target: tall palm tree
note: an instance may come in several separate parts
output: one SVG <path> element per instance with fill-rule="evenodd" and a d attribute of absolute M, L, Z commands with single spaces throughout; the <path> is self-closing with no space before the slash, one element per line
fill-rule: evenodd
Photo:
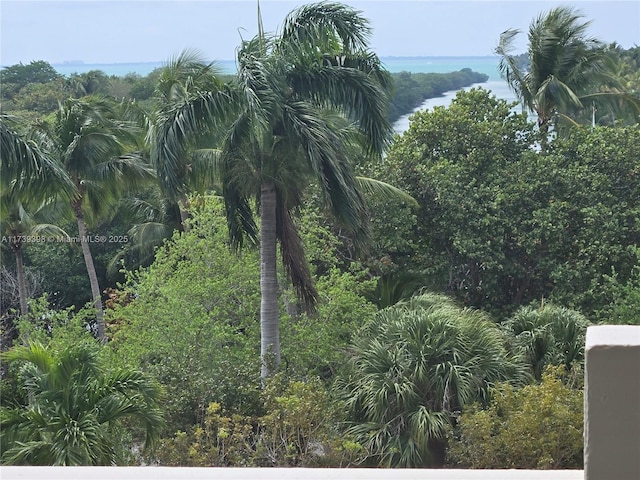
<path fill-rule="evenodd" d="M 100 289 L 87 233 L 87 218 L 106 215 L 110 207 L 126 187 L 134 187 L 153 178 L 151 166 L 144 162 L 136 150 L 138 139 L 134 122 L 119 120 L 118 105 L 106 98 L 89 96 L 80 99 L 70 99 L 60 106 L 52 126 L 42 121 L 34 131 L 34 136 L 40 144 L 65 170 L 74 184 L 70 205 L 77 223 L 79 239 L 91 286 L 93 302 L 96 309 L 96 322 L 98 339 L 105 340 L 104 313 Z"/>
<path fill-rule="evenodd" d="M 219 78 L 220 73 L 214 62 L 206 62 L 200 53 L 194 50 L 185 50 L 178 55 L 172 57 L 162 70 L 156 86 L 154 98 L 157 109 L 153 116 L 149 137 L 152 141 L 157 138 L 155 130 L 162 127 L 168 114 L 203 93 L 220 90 L 223 86 Z M 183 230 L 188 216 L 188 193 L 203 193 L 214 187 L 215 179 L 212 160 L 217 154 L 217 150 L 198 148 L 204 146 L 209 146 L 214 142 L 207 134 L 215 133 L 215 130 L 201 130 L 191 140 L 190 148 L 186 149 L 169 162 L 159 160 L 166 157 L 153 156 L 159 185 L 166 198 L 180 206 L 181 221 Z"/>
<path fill-rule="evenodd" d="M 522 368 L 509 357 L 505 340 L 497 325 L 480 312 L 459 308 L 448 297 L 432 294 L 423 294 L 380 311 L 355 336 L 348 375 L 341 387 L 354 419 L 354 424 L 349 430 L 381 465 L 403 467 L 439 466 L 443 465 L 447 430 L 453 419 L 454 413 L 476 401 L 486 402 L 492 382 L 523 379 Z"/>
<path fill-rule="evenodd" d="M 51 223 L 52 207 L 56 204 L 52 200 L 52 195 L 56 194 L 68 197 L 74 186 L 62 167 L 35 143 L 17 132 L 12 118 L 4 114 L 0 115 L 0 211 L 1 232 L 8 240 L 6 244 L 14 253 L 16 260 L 16 274 L 19 293 L 20 313 L 24 316 L 27 312 L 27 296 L 25 274 L 23 259 L 23 249 L 27 236 L 52 233 L 67 235 Z"/>
<path fill-rule="evenodd" d="M 537 115 L 537 121 L 542 137 L 542 144 L 546 145 L 549 129 L 560 114 L 568 119 L 572 112 L 590 108 L 593 101 L 600 99 L 627 99 L 626 106 L 634 109 L 638 113 L 638 100 L 625 94 L 621 82 L 615 74 L 614 58 L 600 41 L 586 34 L 591 22 L 581 22 L 582 16 L 570 7 L 558 7 L 540 15 L 530 23 L 528 34 L 528 65 L 524 68 L 513 54 L 514 39 L 521 32 L 516 29 L 510 29 L 501 34 L 496 53 L 501 56 L 499 69 L 511 88 L 527 109 Z"/>
<path fill-rule="evenodd" d="M 156 158 L 170 176 L 180 155 L 187 147 L 192 134 L 214 127 L 225 128 L 225 135 L 216 164 L 225 204 L 231 239 L 234 246 L 240 247 L 245 239 L 256 240 L 257 231 L 251 206 L 254 199 L 259 208 L 261 272 L 261 339 L 262 377 L 270 375 L 280 362 L 277 249 L 279 243 L 284 267 L 300 299 L 309 310 L 313 308 L 316 295 L 295 222 L 295 212 L 302 205 L 305 188 L 313 182 L 317 184 L 328 207 L 336 217 L 355 232 L 362 232 L 364 216 L 363 197 L 352 169 L 350 154 L 355 144 L 371 155 L 379 155 L 391 139 L 391 128 L 386 116 L 390 78 L 375 55 L 366 49 L 370 31 L 367 20 L 350 7 L 334 3 L 323 2 L 302 7 L 287 15 L 280 35 L 266 35 L 260 26 L 258 36 L 242 43 L 238 53 L 238 71 L 235 84 L 195 96 L 188 103 L 169 112 L 162 127 L 158 131 Z M 224 123 L 233 114 L 231 123 Z"/>
<path fill-rule="evenodd" d="M 22 364 L 20 384 L 26 390 L 28 405 L 4 406 L 0 410 L 0 441 L 3 464 L 54 465 L 113 465 L 118 461 L 119 429 L 122 419 L 131 419 L 140 422 L 145 434 L 145 444 L 149 445 L 158 438 L 163 422 L 160 407 L 160 387 L 138 371 L 105 369 L 94 346 L 85 345 L 70 347 L 57 354 L 36 343 L 29 346 L 17 347 L 2 355 L 4 360 Z"/>
<path fill-rule="evenodd" d="M 62 220 L 64 213 L 54 199 L 37 204 L 27 199 L 23 202 L 10 194 L 0 195 L 0 201 L 4 204 L 2 208 L 3 215 L 0 219 L 2 236 L 8 239 L 6 244 L 14 254 L 16 262 L 16 276 L 17 280 L 21 315 L 25 315 L 28 313 L 26 281 L 23 253 L 24 246 L 33 241 L 38 242 L 46 240 L 49 236 L 68 237 L 66 232 L 51 222 Z"/>
<path fill-rule="evenodd" d="M 64 192 L 68 194 L 73 190 L 73 184 L 65 171 L 38 143 L 17 131 L 14 118 L 10 116 L 0 112 L 0 195 L 39 201 L 44 200 L 53 194 Z M 9 206 L 9 202 L 4 202 L 0 207 Z M 5 213 L 0 209 L 0 215 Z"/>

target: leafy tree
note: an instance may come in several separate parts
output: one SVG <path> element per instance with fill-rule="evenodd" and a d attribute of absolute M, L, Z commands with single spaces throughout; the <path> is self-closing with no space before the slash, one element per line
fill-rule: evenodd
<path fill-rule="evenodd" d="M 380 465 L 405 467 L 435 466 L 443 464 L 447 432 L 453 420 L 454 413 L 477 401 L 488 401 L 489 388 L 493 382 L 520 378 L 521 369 L 508 356 L 504 338 L 497 326 L 481 312 L 461 309 L 446 297 L 432 294 L 424 294 L 382 310 L 363 327 L 354 338 L 350 366 L 343 387 L 355 423 L 349 430 Z"/>
<path fill-rule="evenodd" d="M 3 104 L 3 109 L 14 111 L 26 110 L 38 113 L 38 117 L 51 114 L 56 111 L 60 103 L 64 101 L 69 95 L 66 84 L 62 79 L 48 84 L 36 83 L 30 83 L 26 85 L 8 101 Z"/>
<path fill-rule="evenodd" d="M 18 64 L 0 69 L 0 84 L 2 85 L 1 94 L 3 106 L 3 111 L 28 110 L 38 111 L 41 115 L 50 113 L 57 108 L 57 103 L 63 100 L 66 95 L 66 87 L 64 78 L 56 72 L 50 64 L 44 61 L 32 61 L 28 65 Z"/>
<path fill-rule="evenodd" d="M 109 207 L 126 186 L 138 184 L 151 178 L 151 169 L 136 152 L 136 137 L 133 123 L 118 119 L 117 105 L 101 97 L 86 97 L 81 100 L 68 99 L 60 108 L 52 125 L 42 122 L 36 128 L 34 136 L 40 144 L 66 171 L 73 182 L 74 189 L 70 205 L 76 220 L 80 242 L 91 286 L 93 300 L 96 310 L 97 336 L 104 341 L 104 314 L 100 290 L 87 234 L 86 217 L 89 213 L 96 216 L 104 215 Z"/>
<path fill-rule="evenodd" d="M 625 98 L 630 102 L 626 104 L 637 111 L 640 106 L 636 98 L 626 96 L 619 79 L 614 73 L 614 61 L 602 42 L 586 35 L 590 22 L 581 22 L 582 16 L 570 7 L 558 7 L 538 16 L 530 25 L 528 35 L 528 68 L 523 70 L 512 53 L 514 40 L 520 31 L 512 29 L 505 31 L 501 36 L 496 52 L 501 58 L 499 69 L 517 96 L 528 109 L 537 115 L 542 145 L 546 146 L 550 126 L 555 123 L 557 115 L 569 117 L 576 111 L 589 107 L 592 100 L 613 98 L 618 99 Z"/>
<path fill-rule="evenodd" d="M 75 242 L 75 238 L 55 235 L 51 241 L 31 245 L 25 251 L 25 264 L 41 275 L 43 280 L 43 291 L 48 292 L 50 301 L 54 309 L 64 309 L 68 307 L 81 308 L 88 302 L 92 301 L 91 287 L 87 279 L 87 270 L 82 257 L 81 247 Z M 94 258 L 99 284 L 106 286 L 106 276 L 102 273 L 104 269 L 100 262 L 100 258 Z M 72 232 L 77 228 L 75 221 L 71 220 L 60 226 L 66 232 Z M 95 253 L 95 246 L 91 253 Z"/>
<path fill-rule="evenodd" d="M 508 222 L 518 220 L 508 216 L 510 211 L 498 205 L 505 172 L 513 169 L 521 155 L 529 150 L 533 137 L 532 127 L 523 115 L 512 112 L 509 103 L 491 96 L 484 89 L 471 89 L 456 96 L 449 108 L 440 107 L 415 114 L 410 129 L 393 144 L 375 176 L 386 178 L 418 200 L 420 208 L 410 213 L 389 205 L 383 206 L 382 213 L 393 212 L 408 220 L 404 226 L 392 218 L 394 229 L 385 228 L 385 218 L 373 219 L 380 224 L 373 242 L 384 247 L 390 262 L 424 277 L 436 290 L 453 292 L 466 303 L 480 307 L 490 300 L 494 307 L 504 304 L 493 284 L 500 281 L 500 272 L 519 280 L 512 272 L 510 254 L 500 248 L 507 240 Z M 518 303 L 521 293 L 516 285 L 509 288 L 502 287 L 504 294 L 511 295 L 504 303 Z M 402 237 L 402 248 L 394 248 L 394 239 Z"/>
<path fill-rule="evenodd" d="M 239 50 L 237 84 L 233 92 L 224 89 L 202 95 L 173 111 L 158 141 L 159 164 L 164 164 L 172 182 L 179 182 L 178 159 L 192 133 L 218 127 L 231 107 L 235 118 L 226 133 L 218 168 L 231 234 L 235 245 L 241 245 L 245 235 L 252 239 L 257 236 L 249 203 L 255 198 L 260 207 L 261 289 L 261 359 L 273 355 L 273 368 L 280 364 L 280 344 L 276 247 L 279 240 L 285 268 L 299 297 L 308 308 L 312 308 L 316 297 L 294 221 L 295 212 L 301 205 L 305 189 L 313 180 L 320 187 L 324 201 L 338 218 L 358 232 L 362 222 L 362 199 L 350 164 L 349 147 L 358 137 L 370 153 L 380 153 L 388 143 L 390 126 L 386 118 L 387 90 L 390 82 L 377 57 L 366 50 L 369 30 L 366 20 L 351 8 L 332 3 L 318 3 L 302 7 L 287 16 L 280 36 L 266 36 L 261 30 L 258 36 L 243 43 Z M 261 376 L 266 377 L 274 371 L 265 360 Z M 355 129 L 345 128 L 344 115 L 351 120 Z"/>
<path fill-rule="evenodd" d="M 236 256 L 231 254 L 228 242 L 228 234 L 220 203 L 213 201 L 203 202 L 202 209 L 195 210 L 189 231 L 182 234 L 175 233 L 173 239 L 157 250 L 155 260 L 148 268 L 130 274 L 127 283 L 108 312 L 110 346 L 125 365 L 133 365 L 153 376 L 166 388 L 167 396 L 165 402 L 170 431 L 182 430 L 202 419 L 210 401 L 218 401 L 226 410 L 254 414 L 256 407 L 259 378 L 259 366 L 257 361 L 259 296 L 258 274 L 259 268 L 254 251 Z"/>
<path fill-rule="evenodd" d="M 0 413 L 2 464 L 55 465 L 113 465 L 119 461 L 119 426 L 124 419 L 133 419 L 140 422 L 145 433 L 145 445 L 149 446 L 158 436 L 163 423 L 160 411 L 160 388 L 139 372 L 124 369 L 108 370 L 101 362 L 96 350 L 85 345 L 67 349 L 55 355 L 40 344 L 34 343 L 29 346 L 17 347 L 3 355 L 5 361 L 22 363 L 21 382 L 27 393 L 28 405 L 2 406 Z"/>
<path fill-rule="evenodd" d="M 33 61 L 26 65 L 20 63 L 0 69 L 0 82 L 3 86 L 3 90 L 7 84 L 14 84 L 18 90 L 30 83 L 49 83 L 62 78 L 47 61 L 38 60 L 40 61 Z"/>
<path fill-rule="evenodd" d="M 488 80 L 488 75 L 473 72 L 469 67 L 456 72 L 444 73 L 421 73 L 401 72 L 392 74 L 393 84 L 393 94 L 390 102 L 389 115 L 390 121 L 395 121 L 401 116 L 411 112 L 427 99 L 439 96 L 447 91 L 456 90 L 477 83 L 482 83 Z"/>
<path fill-rule="evenodd" d="M 546 177 L 535 190 L 540 197 L 548 199 L 535 214 L 545 260 L 540 266 L 549 273 L 546 281 L 553 284 L 553 294 L 545 295 L 555 303 L 579 310 L 589 317 L 596 311 L 611 303 L 613 285 L 608 278 L 615 272 L 617 284 L 623 285 L 631 280 L 634 268 L 640 263 L 636 248 L 640 241 L 637 219 L 640 211 L 640 180 L 637 159 L 639 154 L 640 130 L 639 126 L 622 127 L 575 128 L 568 137 L 554 142 L 551 156 L 533 170 L 544 170 Z M 549 223 L 557 227 L 549 230 Z"/>
<path fill-rule="evenodd" d="M 634 126 L 575 128 L 565 137 L 555 139 L 544 154 L 532 149 L 533 127 L 524 117 L 510 111 L 508 104 L 491 98 L 480 90 L 460 93 L 450 107 L 416 114 L 411 127 L 391 148 L 378 174 L 412 194 L 422 206 L 415 213 L 417 220 L 409 232 L 401 226 L 406 248 L 388 251 L 392 263 L 423 273 L 436 291 L 449 291 L 468 305 L 489 310 L 508 316 L 520 306 L 544 299 L 582 312 L 589 317 L 613 299 L 609 278 L 615 270 L 618 282 L 625 285 L 638 261 L 634 247 L 638 242 L 637 216 L 638 202 L 637 148 L 640 130 Z M 387 238 L 396 238 L 395 228 L 380 231 L 379 244 L 389 245 Z"/>
<path fill-rule="evenodd" d="M 114 294 L 113 304 L 108 310 L 110 344 L 120 361 L 137 367 L 157 378 L 168 391 L 166 402 L 170 431 L 183 430 L 202 420 L 211 401 L 215 401 L 228 413 L 256 416 L 264 414 L 259 397 L 259 260 L 256 252 L 249 250 L 231 256 L 223 206 L 217 198 L 194 198 L 189 231 L 175 234 L 173 238 L 157 251 L 155 260 L 149 267 L 129 275 L 126 286 Z M 282 305 L 283 336 L 282 371 L 290 378 L 301 379 L 318 376 L 328 382 L 345 361 L 345 352 L 353 333 L 364 319 L 374 314 L 377 309 L 362 296 L 372 282 L 363 281 L 361 273 L 342 272 L 332 266 L 317 277 L 319 297 L 316 314 L 311 318 L 298 311 L 288 315 Z M 301 234 L 313 261 L 337 240 L 313 218 L 307 221 L 303 215 Z M 293 295 L 287 288 L 282 296 Z M 332 263 L 336 259 L 329 253 Z"/>
<path fill-rule="evenodd" d="M 460 468 L 502 469 L 506 468 L 527 469 L 581 469 L 583 464 L 583 391 L 568 388 L 562 381 L 562 367 L 547 367 L 542 375 L 541 382 L 518 389 L 501 382 L 494 387 L 490 404 L 483 410 L 478 404 L 459 415 L 456 431 L 449 439 L 448 464 Z"/>
<path fill-rule="evenodd" d="M 615 271 L 610 275 L 605 277 L 607 288 L 611 293 L 611 302 L 605 305 L 596 312 L 596 317 L 600 323 L 609 324 L 636 325 L 640 325 L 640 265 L 636 263 L 630 275 L 626 281 L 620 281 L 620 276 Z M 640 259 L 640 250 L 636 253 Z"/>

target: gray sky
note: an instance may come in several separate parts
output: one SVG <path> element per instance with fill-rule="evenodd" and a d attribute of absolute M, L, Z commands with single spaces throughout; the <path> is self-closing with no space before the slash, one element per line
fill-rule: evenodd
<path fill-rule="evenodd" d="M 125 63 L 165 61 L 185 48 L 197 49 L 209 60 L 232 60 L 242 38 L 250 38 L 256 33 L 257 15 L 256 0 L 219 1 L 215 0 L 119 0 L 99 1 L 91 0 L 61 1 L 0 0 L 0 65 L 4 66 L 44 59 L 53 64 L 77 60 L 87 63 Z M 432 1 L 346 0 L 341 2 L 362 11 L 370 21 L 373 29 L 371 48 L 380 56 L 481 56 L 492 55 L 500 33 L 509 28 L 519 28 L 524 31 L 520 38 L 522 52 L 526 43 L 526 31 L 531 20 L 543 12 L 560 5 L 576 6 L 592 24 L 588 33 L 606 42 L 616 42 L 624 48 L 640 46 L 640 0 L 598 0 L 550 1 L 504 0 Z M 265 30 L 275 32 L 281 25 L 287 13 L 308 1 L 261 0 L 261 8 Z"/>

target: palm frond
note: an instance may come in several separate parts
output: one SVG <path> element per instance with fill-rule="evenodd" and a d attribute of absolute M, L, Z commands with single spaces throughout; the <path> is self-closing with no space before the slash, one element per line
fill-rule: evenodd
<path fill-rule="evenodd" d="M 353 68 L 336 67 L 331 65 L 315 69 L 294 71 L 290 75 L 290 80 L 293 90 L 303 99 L 309 99 L 318 105 L 332 107 L 344 112 L 348 118 L 354 122 L 367 140 L 367 147 L 372 152 L 378 154 L 382 153 L 390 143 L 392 136 L 392 129 L 387 117 L 389 94 L 375 79 L 364 72 Z"/>
<path fill-rule="evenodd" d="M 282 261 L 286 272 L 292 283 L 296 295 L 301 301 L 306 311 L 310 313 L 314 312 L 317 303 L 318 293 L 313 283 L 309 267 L 301 240 L 298 234 L 296 226 L 289 211 L 289 207 L 283 197 L 282 192 L 278 192 L 276 215 L 276 236 L 280 242 Z"/>
<path fill-rule="evenodd" d="M 410 195 L 401 189 L 383 181 L 367 177 L 355 176 L 355 182 L 357 186 L 364 194 L 373 196 L 383 200 L 398 200 L 403 201 L 412 206 L 417 207 L 419 206 L 418 202 Z"/>
<path fill-rule="evenodd" d="M 151 156 L 152 162 L 156 169 L 160 185 L 169 196 L 174 199 L 186 193 L 187 173 L 183 160 L 196 138 L 201 135 L 221 127 L 229 116 L 230 112 L 236 109 L 236 98 L 234 93 L 227 88 L 216 91 L 199 93 L 187 102 L 176 105 L 159 116 L 155 130 L 155 136 L 152 140 Z"/>
<path fill-rule="evenodd" d="M 321 2 L 303 6 L 289 14 L 285 19 L 281 35 L 281 41 L 288 44 L 316 46 L 320 47 L 323 53 L 328 53 L 332 51 L 345 52 L 357 51 L 366 48 L 371 31 L 368 20 L 358 11 L 348 6 L 339 3 Z"/>

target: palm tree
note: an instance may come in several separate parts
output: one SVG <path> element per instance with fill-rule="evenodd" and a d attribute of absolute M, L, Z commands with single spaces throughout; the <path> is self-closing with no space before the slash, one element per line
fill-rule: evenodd
<path fill-rule="evenodd" d="M 582 16 L 570 7 L 558 7 L 538 16 L 530 25 L 528 35 L 528 65 L 525 69 L 519 62 L 517 56 L 512 55 L 514 39 L 521 32 L 513 28 L 501 34 L 496 53 L 501 56 L 499 69 L 511 88 L 526 108 L 537 115 L 537 121 L 542 137 L 542 146 L 546 145 L 549 129 L 559 115 L 568 118 L 572 112 L 589 108 L 597 99 L 627 99 L 626 105 L 638 112 L 639 101 L 625 94 L 619 79 L 615 74 L 615 64 L 612 56 L 601 42 L 586 35 L 590 22 L 581 22 Z"/>
<path fill-rule="evenodd" d="M 411 467 L 443 465 L 446 433 L 453 420 L 454 413 L 476 401 L 486 402 L 492 382 L 522 379 L 522 370 L 508 355 L 505 340 L 498 327 L 481 312 L 457 307 L 448 297 L 432 294 L 423 294 L 380 311 L 355 336 L 349 370 L 342 388 L 355 422 L 349 430 L 380 464 L 388 466 Z"/>
<path fill-rule="evenodd" d="M 9 240 L 5 243 L 13 252 L 16 259 L 16 274 L 21 315 L 26 315 L 28 307 L 25 270 L 23 260 L 23 248 L 27 236 L 38 236 L 42 234 L 66 234 L 57 227 L 51 224 L 53 205 L 52 194 L 70 195 L 73 185 L 65 171 L 45 152 L 41 150 L 37 144 L 15 130 L 12 117 L 0 113 L 0 211 L 1 233 Z M 14 325 L 9 325 L 7 330 L 12 330 Z"/>
<path fill-rule="evenodd" d="M 381 154 L 391 137 L 391 128 L 386 116 L 390 78 L 375 55 L 367 50 L 368 22 L 353 9 L 340 4 L 323 2 L 302 7 L 287 15 L 280 36 L 267 36 L 260 27 L 258 36 L 242 44 L 238 52 L 238 72 L 235 84 L 195 96 L 189 102 L 168 112 L 157 136 L 156 162 L 165 166 L 166 176 L 172 176 L 181 153 L 187 149 L 189 140 L 194 133 L 225 127 L 225 136 L 216 162 L 232 243 L 237 248 L 247 239 L 255 241 L 258 235 L 251 206 L 253 199 L 259 207 L 261 272 L 261 353 L 263 378 L 271 374 L 280 362 L 277 251 L 279 242 L 284 267 L 302 303 L 311 311 L 317 298 L 294 218 L 297 210 L 302 205 L 304 190 L 313 182 L 318 185 L 325 203 L 335 216 L 354 232 L 363 232 L 364 210 L 363 197 L 352 169 L 350 153 L 356 144 L 372 155 Z M 224 122 L 232 114 L 232 123 Z"/>
<path fill-rule="evenodd" d="M 45 151 L 41 149 L 38 143 L 17 132 L 14 118 L 10 116 L 0 112 L 0 193 L 4 196 L 43 201 L 53 193 L 72 192 L 73 184 L 62 167 Z M 0 208 L 7 206 L 9 202 L 4 202 Z M 0 210 L 0 215 L 4 215 L 4 211 Z"/>
<path fill-rule="evenodd" d="M 16 262 L 16 275 L 18 286 L 20 306 L 20 315 L 28 314 L 27 293 L 25 279 L 25 271 L 23 257 L 23 247 L 32 241 L 47 241 L 46 238 L 54 235 L 58 237 L 68 237 L 67 233 L 59 227 L 49 222 L 63 219 L 63 213 L 59 205 L 53 200 L 46 201 L 31 207 L 27 198 L 24 202 L 9 194 L 0 196 L 0 201 L 4 204 L 2 208 L 3 215 L 0 219 L 2 236 L 8 239 L 6 243 L 15 256 Z"/>
<path fill-rule="evenodd" d="M 160 407 L 160 387 L 139 372 L 125 369 L 117 370 L 105 370 L 95 347 L 83 345 L 68 348 L 56 355 L 38 343 L 28 346 L 17 347 L 3 354 L 3 360 L 22 364 L 20 381 L 27 394 L 28 404 L 10 407 L 5 405 L 0 409 L 0 441 L 3 464 L 53 465 L 114 465 L 118 460 L 119 429 L 124 418 L 139 421 L 144 430 L 147 446 L 157 439 L 163 423 Z"/>
<path fill-rule="evenodd" d="M 201 54 L 194 50 L 186 50 L 169 60 L 160 73 L 154 96 L 157 108 L 151 123 L 150 139 L 158 138 L 154 130 L 161 128 L 172 111 L 183 106 L 202 93 L 216 91 L 223 87 L 219 77 L 220 73 L 214 63 L 204 61 Z M 204 133 L 213 133 L 209 131 L 199 130 L 197 137 L 193 138 L 191 148 L 185 150 L 170 162 L 166 162 L 166 157 L 154 156 L 159 186 L 167 199 L 178 204 L 180 208 L 181 224 L 184 231 L 188 214 L 188 193 L 204 193 L 213 187 L 215 182 L 211 159 L 217 155 L 216 150 L 197 148 L 204 141 L 204 145 L 211 145 L 212 139 Z"/>
<path fill-rule="evenodd" d="M 586 336 L 586 331 L 590 323 L 581 313 L 567 308 L 554 305 L 544 305 L 538 308 L 530 306 L 522 307 L 503 325 L 509 335 L 516 354 L 520 355 L 528 366 L 532 375 L 536 380 L 540 381 L 546 365 L 562 365 L 568 373 L 575 369 L 581 374 L 584 361 L 584 347 Z"/>
<path fill-rule="evenodd" d="M 87 96 L 82 99 L 69 99 L 58 109 L 53 126 L 43 122 L 36 126 L 34 134 L 40 144 L 65 170 L 72 181 L 74 187 L 70 205 L 78 227 L 79 238 L 91 286 L 93 300 L 96 311 L 97 337 L 104 342 L 105 336 L 104 313 L 100 289 L 87 234 L 87 217 L 106 215 L 109 207 L 118 198 L 125 187 L 134 187 L 153 178 L 151 169 L 134 150 L 137 146 L 136 127 L 132 122 L 119 120 L 116 104 L 102 97 Z"/>
<path fill-rule="evenodd" d="M 89 95 L 99 95 L 97 94 L 107 95 L 111 86 L 111 82 L 108 76 L 101 70 L 92 70 L 81 74 L 75 73 L 70 76 L 68 80 L 68 84 L 75 98 L 78 98 Z"/>
<path fill-rule="evenodd" d="M 154 258 L 156 248 L 162 245 L 164 241 L 170 239 L 174 232 L 185 229 L 184 221 L 186 220 L 185 211 L 181 209 L 179 204 L 170 200 L 162 194 L 158 185 L 154 185 L 137 195 L 123 198 L 120 203 L 118 215 L 121 220 L 133 226 L 127 231 L 129 240 L 119 252 L 109 261 L 108 270 L 109 275 L 115 275 L 123 264 L 131 271 L 151 264 Z"/>

